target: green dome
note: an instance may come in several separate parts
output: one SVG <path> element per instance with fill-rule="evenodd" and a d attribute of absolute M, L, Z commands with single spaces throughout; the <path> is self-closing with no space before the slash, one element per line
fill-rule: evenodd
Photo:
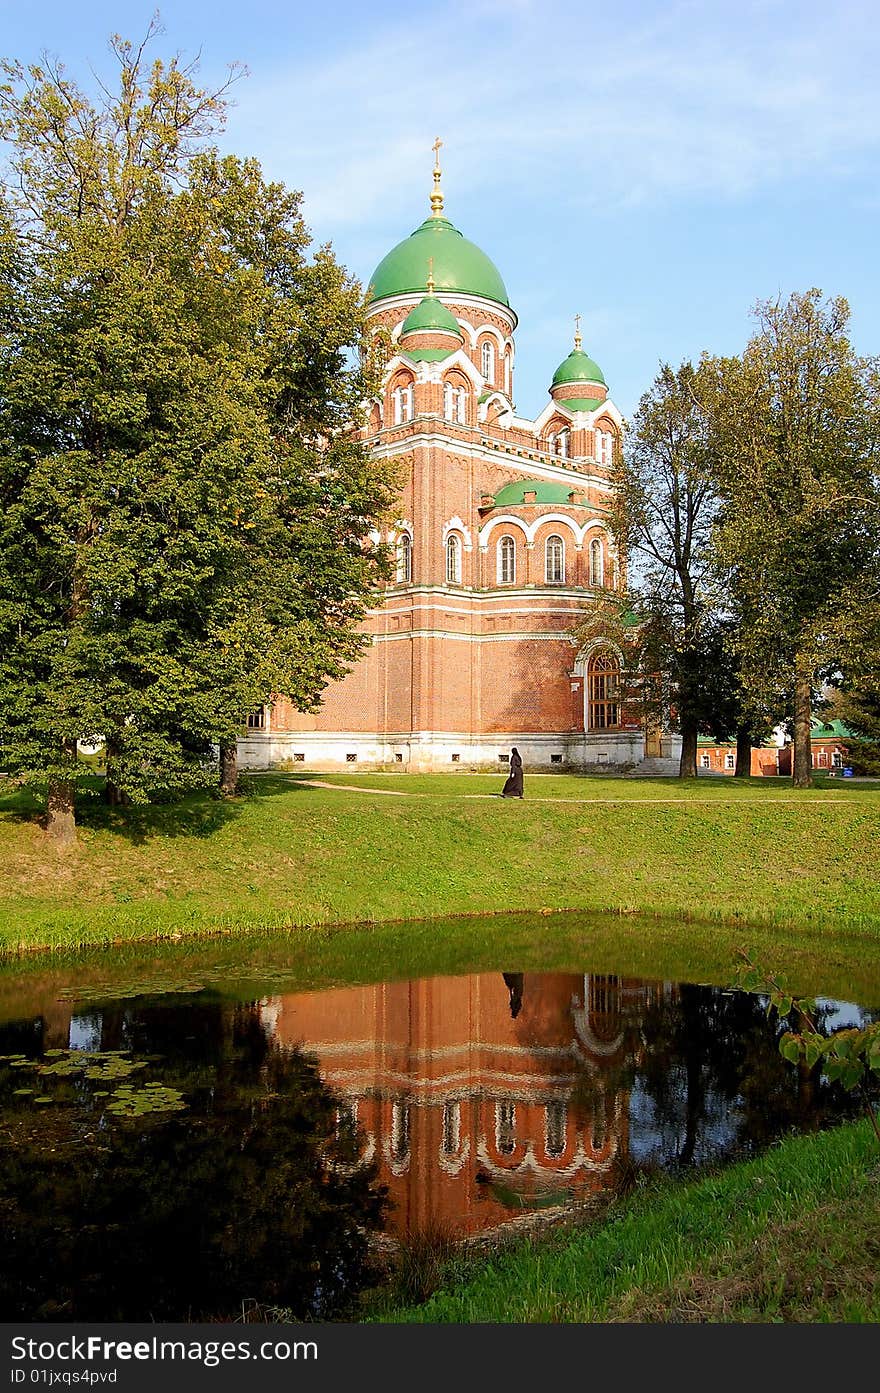
<path fill-rule="evenodd" d="M 411 310 L 402 327 L 401 338 L 413 332 L 441 332 L 455 335 L 459 340 L 463 340 L 463 334 L 455 317 L 434 295 L 428 294 Z"/>
<path fill-rule="evenodd" d="M 552 387 L 573 383 L 599 383 L 603 385 L 607 385 L 601 370 L 593 360 L 579 348 L 575 348 L 557 369 L 553 376 Z"/>
<path fill-rule="evenodd" d="M 430 216 L 407 238 L 392 249 L 378 265 L 370 280 L 370 297 L 372 302 L 395 295 L 424 291 L 429 267 L 429 260 L 433 257 L 433 275 L 436 288 L 440 293 L 459 292 L 482 297 L 509 306 L 506 289 L 497 268 L 481 250 L 466 238 L 445 218 Z"/>

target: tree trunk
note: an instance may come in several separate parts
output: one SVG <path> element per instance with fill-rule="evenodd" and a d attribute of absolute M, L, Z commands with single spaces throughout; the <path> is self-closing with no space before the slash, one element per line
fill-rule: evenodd
<path fill-rule="evenodd" d="M 794 700 L 794 747 L 793 786 L 797 788 L 809 788 L 813 786 L 811 747 L 811 721 L 812 683 L 808 674 L 800 672 L 795 675 Z"/>
<path fill-rule="evenodd" d="M 748 778 L 751 773 L 751 751 L 752 747 L 751 732 L 748 726 L 741 725 L 737 728 L 736 737 L 736 758 L 734 778 Z"/>
<path fill-rule="evenodd" d="M 113 738 L 107 737 L 105 744 L 105 783 L 103 791 L 104 802 L 109 806 L 114 807 L 125 806 L 130 803 L 130 798 L 120 787 L 116 780 L 115 775 L 114 763 L 120 752 L 120 746 Z"/>
<path fill-rule="evenodd" d="M 679 771 L 679 778 L 695 778 L 697 774 L 697 742 L 698 732 L 696 723 L 689 720 L 682 720 L 681 726 L 682 744 Z"/>
<path fill-rule="evenodd" d="M 237 748 L 237 741 L 229 744 L 220 744 L 220 790 L 224 797 L 231 797 L 236 794 L 238 781 Z"/>
<path fill-rule="evenodd" d="M 75 805 L 75 785 L 73 780 L 55 779 L 49 781 L 45 829 L 47 835 L 56 846 L 65 847 L 73 844 L 76 840 Z"/>

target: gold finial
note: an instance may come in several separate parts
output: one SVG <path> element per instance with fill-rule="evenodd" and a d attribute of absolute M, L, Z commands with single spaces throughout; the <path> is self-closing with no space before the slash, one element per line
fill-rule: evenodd
<path fill-rule="evenodd" d="M 435 284 L 433 274 L 434 257 L 430 257 L 428 260 L 428 264 L 429 270 L 426 284 L 427 294 L 433 296 L 435 289 Z"/>
<path fill-rule="evenodd" d="M 576 351 L 580 351 L 582 347 L 582 339 L 580 331 L 580 326 L 581 318 L 580 314 L 575 314 L 575 326 L 574 347 Z"/>
<path fill-rule="evenodd" d="M 430 197 L 431 215 L 439 218 L 442 214 L 444 199 L 440 188 L 441 170 L 439 160 L 439 152 L 443 143 L 438 136 L 432 147 L 435 154 L 435 162 L 433 172 L 433 189 Z"/>

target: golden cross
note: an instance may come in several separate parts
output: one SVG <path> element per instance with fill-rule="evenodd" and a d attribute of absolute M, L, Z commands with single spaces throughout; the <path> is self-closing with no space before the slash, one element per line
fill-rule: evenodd
<path fill-rule="evenodd" d="M 433 188 L 430 201 L 432 216 L 439 218 L 442 214 L 443 206 L 443 195 L 440 187 L 441 173 L 439 161 L 439 151 L 443 143 L 438 136 L 432 147 L 435 153 L 435 164 L 433 172 Z"/>
<path fill-rule="evenodd" d="M 579 332 L 580 326 L 581 317 L 579 313 L 576 313 L 575 318 L 576 332 Z"/>

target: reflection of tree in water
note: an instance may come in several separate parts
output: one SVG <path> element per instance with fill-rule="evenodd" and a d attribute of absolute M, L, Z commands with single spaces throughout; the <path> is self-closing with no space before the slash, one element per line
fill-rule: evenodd
<path fill-rule="evenodd" d="M 778 1054 L 778 1039 L 786 1024 L 768 1021 L 762 997 L 701 986 L 681 985 L 672 1000 L 657 1003 L 646 1012 L 642 1028 L 644 1046 L 634 1096 L 634 1123 L 632 1137 L 635 1150 L 638 1130 L 651 1158 L 668 1168 L 699 1164 L 737 1152 L 758 1151 L 792 1128 L 809 1131 L 856 1109 L 843 1090 L 822 1080 L 820 1070 L 795 1069 Z"/>
<path fill-rule="evenodd" d="M 245 1299 L 291 1309 L 294 1318 L 325 1317 L 343 1310 L 363 1278 L 369 1231 L 381 1227 L 386 1203 L 371 1170 L 337 1165 L 332 1140 L 337 1111 L 335 1098 L 322 1083 L 313 1060 L 299 1051 L 271 1049 L 252 1009 L 216 1007 L 107 1013 L 108 1036 L 145 1054 L 153 1047 L 165 1057 L 154 1074 L 187 1094 L 189 1112 L 130 1125 L 109 1122 L 99 1101 L 43 1109 L 5 1104 L 0 1131 L 0 1225 L 5 1233 L 0 1268 L 0 1306 L 11 1319 L 167 1320 L 234 1317 Z M 188 1051 L 179 1054 L 173 1036 L 186 1030 Z"/>

